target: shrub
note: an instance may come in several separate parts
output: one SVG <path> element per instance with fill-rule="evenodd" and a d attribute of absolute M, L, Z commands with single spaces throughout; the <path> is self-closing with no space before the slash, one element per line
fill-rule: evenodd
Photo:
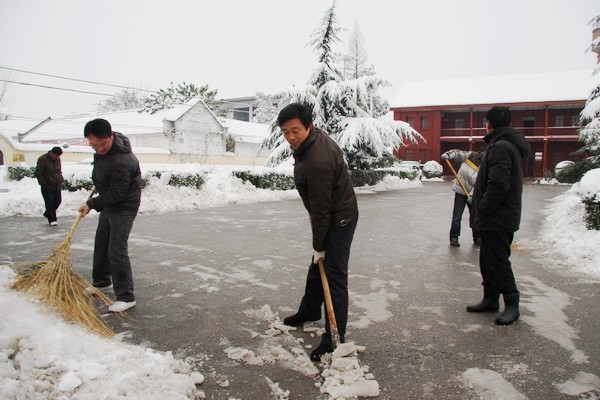
<path fill-rule="evenodd" d="M 584 218 L 586 225 L 587 229 L 592 230 L 600 230 L 600 199 L 595 195 L 591 197 L 587 197 L 582 200 L 585 206 L 586 212 Z"/>
<path fill-rule="evenodd" d="M 9 180 L 15 181 L 19 181 L 26 177 L 34 178 L 35 167 L 12 166 L 8 166 L 8 174 Z"/>
<path fill-rule="evenodd" d="M 391 169 L 387 170 L 384 169 L 380 170 L 349 170 L 352 183 L 354 187 L 369 186 L 373 186 L 383 180 L 386 176 L 390 175 L 413 180 L 416 179 L 416 170 L 413 174 L 413 172 L 402 171 Z"/>
<path fill-rule="evenodd" d="M 250 171 L 235 171 L 231 174 L 245 182 L 249 182 L 254 186 L 261 189 L 284 190 L 290 190 L 295 188 L 295 184 L 292 176 L 285 174 L 272 172 L 264 174 L 257 174 Z"/>
<path fill-rule="evenodd" d="M 171 174 L 167 183 L 170 186 L 179 187 L 183 186 L 188 187 L 199 189 L 201 188 L 205 181 L 204 175 L 197 173 L 182 173 L 184 174 L 171 173 Z M 148 186 L 150 178 L 153 177 L 161 178 L 162 174 L 160 171 L 149 171 L 143 178 L 141 184 L 142 188 Z"/>
<path fill-rule="evenodd" d="M 431 160 L 426 162 L 423 168 L 423 173 L 425 177 L 425 178 L 429 179 L 434 178 L 438 178 L 442 177 L 443 173 L 443 168 L 441 164 L 434 160 Z"/>
<path fill-rule="evenodd" d="M 589 160 L 585 160 L 580 162 L 576 162 L 563 168 L 556 176 L 557 180 L 562 183 L 570 183 L 572 184 L 580 181 L 583 175 L 587 172 L 592 169 L 598 168 L 600 166 L 595 162 Z"/>

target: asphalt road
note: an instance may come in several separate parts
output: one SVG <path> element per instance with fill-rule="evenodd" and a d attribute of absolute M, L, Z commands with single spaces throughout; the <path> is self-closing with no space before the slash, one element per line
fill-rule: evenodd
<path fill-rule="evenodd" d="M 522 229 L 516 234 L 512 262 L 522 296 L 521 319 L 508 328 L 493 325 L 495 314 L 478 315 L 465 312 L 465 305 L 480 301 L 481 295 L 477 248 L 472 245 L 465 212 L 460 248 L 449 247 L 448 240 L 453 196 L 449 182 L 426 182 L 419 188 L 359 195 L 360 217 L 350 259 L 350 322 L 347 339 L 367 348 L 360 356 L 361 363 L 369 366 L 381 388 L 380 399 L 489 399 L 502 388 L 494 376 L 529 399 L 565 399 L 582 397 L 565 393 L 579 377 L 600 376 L 600 308 L 598 284 L 560 266 L 538 241 L 545 201 L 565 191 L 565 187 L 530 185 L 525 186 Z M 270 309 L 283 318 L 295 310 L 303 292 L 306 269 L 312 253 L 307 217 L 300 200 L 224 207 L 160 215 L 138 215 L 130 241 L 138 306 L 130 310 L 130 320 L 110 315 L 105 318 L 115 331 L 128 333 L 125 341 L 171 352 L 195 365 L 207 378 L 202 387 L 208 399 L 272 399 L 266 377 L 290 392 L 289 399 L 322 399 L 314 379 L 282 361 L 250 366 L 228 357 L 224 350 L 231 346 L 263 353 L 275 344 L 286 348 L 287 344 L 264 336 L 269 324 L 259 316 Z M 0 217 L 0 262 L 46 260 L 50 250 L 63 239 L 69 224 L 66 220 L 57 228 L 49 228 L 42 218 Z M 83 218 L 73 239 L 72 259 L 77 271 L 89 279 L 96 218 Z M 317 346 L 319 338 L 309 333 L 296 331 L 291 334 L 306 346 Z M 479 387 L 474 377 L 480 377 L 490 393 Z M 600 389 L 583 398 L 598 398 Z"/>

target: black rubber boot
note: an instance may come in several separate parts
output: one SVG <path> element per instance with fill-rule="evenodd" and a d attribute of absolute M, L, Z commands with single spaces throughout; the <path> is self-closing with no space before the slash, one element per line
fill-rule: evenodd
<path fill-rule="evenodd" d="M 478 304 L 472 305 L 467 306 L 466 310 L 469 312 L 479 313 L 480 312 L 497 312 L 499 309 L 499 299 L 500 293 L 488 286 L 484 286 L 484 296 L 482 300 Z"/>
<path fill-rule="evenodd" d="M 505 308 L 501 314 L 495 319 L 495 324 L 500 325 L 509 325 L 516 321 L 520 317 L 519 306 L 519 302 L 520 296 L 519 292 L 515 292 L 517 293 L 505 294 L 503 295 L 505 304 Z"/>

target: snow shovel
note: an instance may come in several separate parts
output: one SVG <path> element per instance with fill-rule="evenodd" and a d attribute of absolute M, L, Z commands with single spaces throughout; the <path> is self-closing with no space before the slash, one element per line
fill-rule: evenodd
<path fill-rule="evenodd" d="M 332 346 L 335 350 L 340 344 L 340 336 L 338 330 L 333 307 L 330 291 L 327 278 L 325 271 L 324 261 L 321 257 L 317 263 L 318 263 L 324 294 L 325 301 L 327 312 L 329 319 L 330 330 L 332 339 Z"/>
<path fill-rule="evenodd" d="M 470 194 L 466 189 L 464 185 L 460 179 L 457 173 L 451 163 L 449 159 L 444 160 L 446 161 L 448 165 L 456 179 L 463 191 L 469 200 L 471 199 L 471 195 Z"/>

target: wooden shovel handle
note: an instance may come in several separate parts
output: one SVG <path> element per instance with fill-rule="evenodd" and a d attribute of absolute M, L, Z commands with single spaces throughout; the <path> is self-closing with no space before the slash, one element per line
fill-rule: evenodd
<path fill-rule="evenodd" d="M 325 271 L 324 261 L 321 257 L 317 262 L 319 269 L 324 293 L 324 297 L 328 316 L 332 339 L 333 348 L 336 348 L 340 343 L 340 339 L 338 330 L 333 306 L 328 282 L 327 277 Z"/>

